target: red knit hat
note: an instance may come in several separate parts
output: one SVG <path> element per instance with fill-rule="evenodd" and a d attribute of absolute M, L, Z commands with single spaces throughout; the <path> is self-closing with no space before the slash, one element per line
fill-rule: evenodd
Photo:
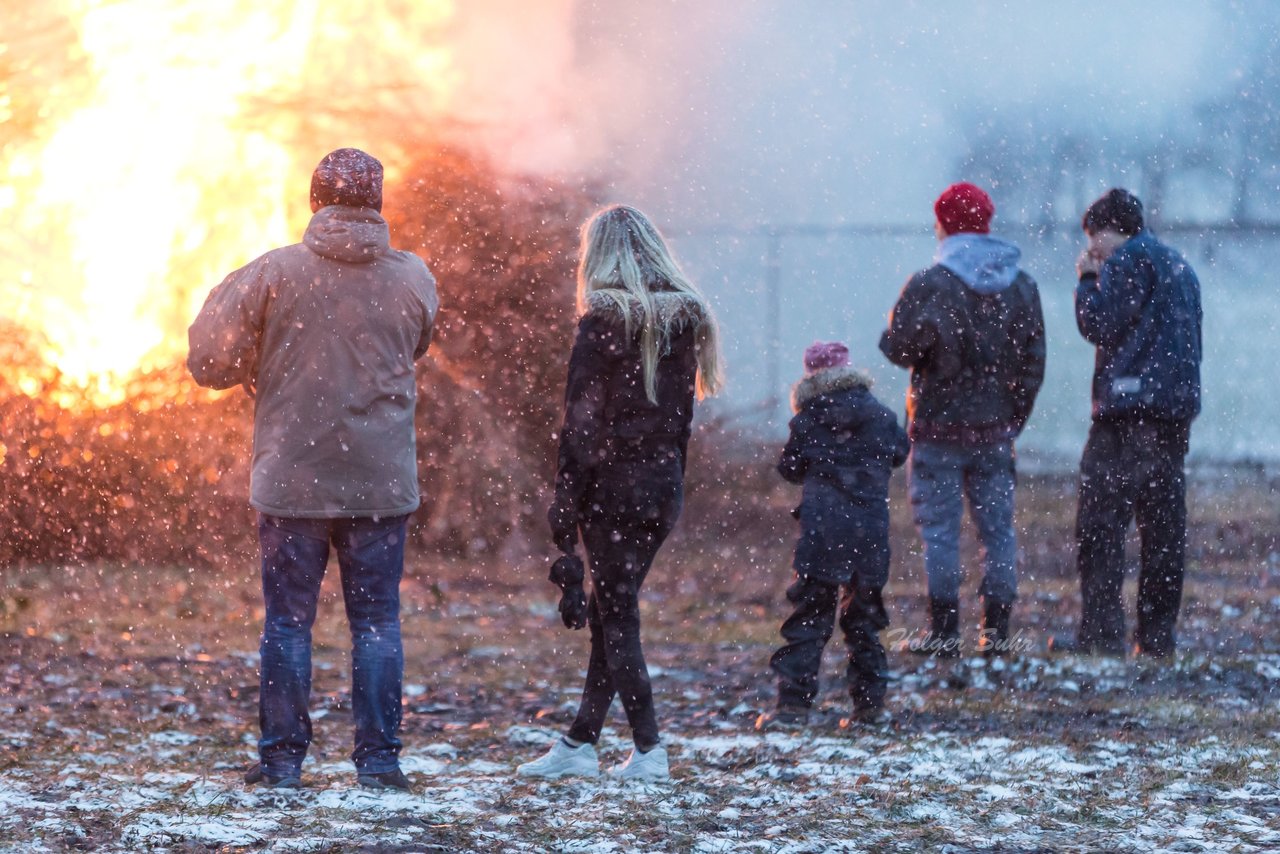
<path fill-rule="evenodd" d="M 961 232 L 980 233 L 989 233 L 989 223 L 995 212 L 995 207 L 987 193 L 972 183 L 963 182 L 951 185 L 939 197 L 935 203 L 934 208 L 937 220 L 948 236 Z"/>
<path fill-rule="evenodd" d="M 815 342 L 804 351 L 804 364 L 807 375 L 827 368 L 848 366 L 849 362 L 849 352 L 846 346 L 840 342 Z"/>

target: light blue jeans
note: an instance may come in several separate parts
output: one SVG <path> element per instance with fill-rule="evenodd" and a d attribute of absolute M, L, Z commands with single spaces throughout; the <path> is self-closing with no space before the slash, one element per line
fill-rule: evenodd
<path fill-rule="evenodd" d="M 977 530 L 985 573 L 978 593 L 988 601 L 1011 605 L 1016 596 L 1016 568 L 1017 546 L 1014 524 L 1015 458 L 1011 440 L 973 446 L 946 442 L 916 441 L 909 456 L 909 489 L 914 518 L 922 540 L 930 598 L 942 602 L 957 603 L 962 579 L 959 545 L 964 499 L 968 500 L 970 515 Z"/>

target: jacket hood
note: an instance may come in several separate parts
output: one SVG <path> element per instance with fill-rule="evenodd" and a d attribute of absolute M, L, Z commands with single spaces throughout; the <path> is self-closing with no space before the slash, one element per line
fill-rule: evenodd
<path fill-rule="evenodd" d="M 314 214 L 304 234 L 303 241 L 306 246 L 317 254 L 330 259 L 348 263 L 367 263 L 390 250 L 388 224 L 379 213 L 369 208 L 361 208 L 338 205 L 330 205 L 322 208 Z"/>
<path fill-rule="evenodd" d="M 707 321 L 707 311 L 703 302 L 696 295 L 675 291 L 655 291 L 651 293 L 659 325 L 665 336 L 689 328 L 698 331 Z M 602 288 L 588 292 L 586 313 L 615 318 L 619 321 L 625 321 L 623 304 L 627 306 L 633 322 L 638 322 L 640 318 L 639 302 L 625 290 L 618 288 Z"/>
<path fill-rule="evenodd" d="M 853 390 L 869 391 L 873 384 L 873 378 L 864 371 L 846 366 L 842 366 L 821 370 L 803 378 L 794 385 L 792 391 L 792 403 L 793 411 L 798 412 L 809 402 L 818 396 Z"/>
<path fill-rule="evenodd" d="M 1013 283 L 1019 271 L 1020 249 L 1010 242 L 984 234 L 963 233 L 950 236 L 940 242 L 935 258 L 936 262 L 955 274 L 972 290 L 981 294 L 993 294 L 1006 289 Z"/>

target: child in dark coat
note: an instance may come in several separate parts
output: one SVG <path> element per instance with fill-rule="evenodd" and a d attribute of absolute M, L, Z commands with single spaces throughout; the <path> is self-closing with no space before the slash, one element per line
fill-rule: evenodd
<path fill-rule="evenodd" d="M 802 501 L 796 512 L 802 528 L 793 563 L 798 578 L 786 593 L 795 610 L 780 628 L 786 643 L 772 655 L 771 667 L 778 675 L 778 709 L 771 715 L 763 715 L 758 724 L 804 725 L 818 692 L 821 655 L 838 618 L 849 652 L 847 676 L 856 719 L 875 720 L 883 709 L 887 678 L 887 661 L 878 633 L 889 624 L 881 594 L 890 569 L 888 487 L 892 469 L 906 461 L 909 442 L 895 415 L 870 393 L 871 377 L 850 367 L 845 344 L 817 342 L 805 351 L 805 376 L 793 388 L 794 417 L 778 469 L 787 481 L 803 485 Z"/>

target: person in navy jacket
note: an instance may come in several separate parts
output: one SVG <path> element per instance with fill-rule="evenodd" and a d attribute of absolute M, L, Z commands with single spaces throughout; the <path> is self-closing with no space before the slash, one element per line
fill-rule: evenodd
<path fill-rule="evenodd" d="M 1090 206 L 1081 223 L 1090 243 L 1077 264 L 1076 315 L 1079 332 L 1097 348 L 1092 391 L 1092 424 L 1081 462 L 1077 532 L 1083 611 L 1075 648 L 1082 653 L 1125 654 L 1123 605 L 1124 541 L 1129 522 L 1135 518 L 1142 544 L 1136 629 L 1133 640 L 1136 653 L 1165 658 L 1173 653 L 1183 583 L 1186 519 L 1184 463 L 1192 422 L 1201 408 L 1202 311 L 1198 278 L 1186 260 L 1145 228 L 1141 202 L 1126 190 L 1114 188 Z"/>

